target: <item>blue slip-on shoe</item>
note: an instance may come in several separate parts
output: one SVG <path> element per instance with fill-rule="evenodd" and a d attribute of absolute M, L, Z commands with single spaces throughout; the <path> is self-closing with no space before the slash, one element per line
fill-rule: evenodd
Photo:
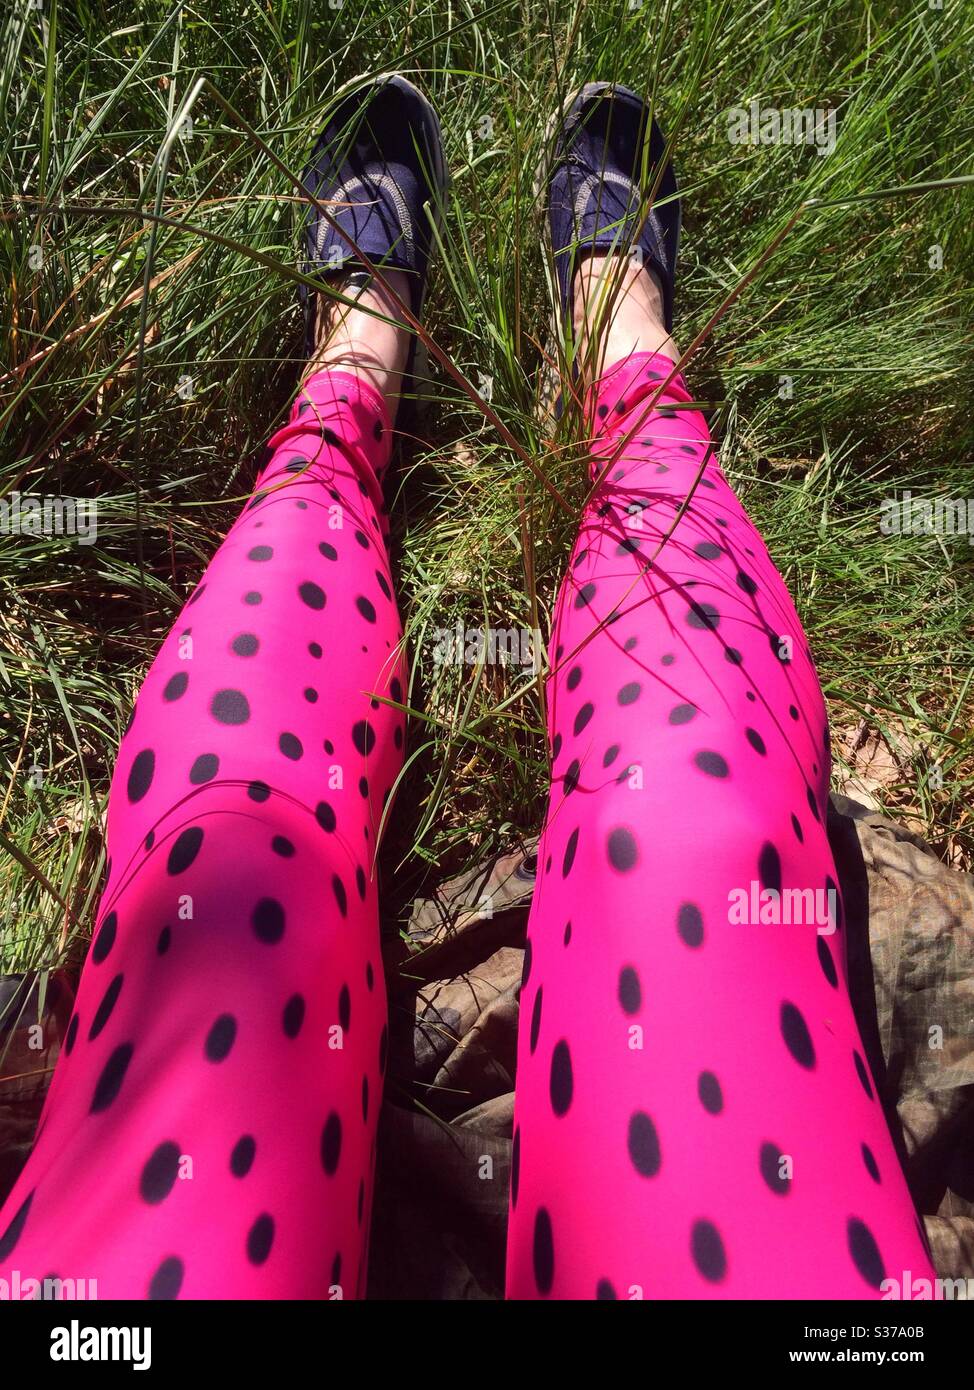
<path fill-rule="evenodd" d="M 412 83 L 398 73 L 385 73 L 367 82 L 350 84 L 321 132 L 301 179 L 306 190 L 326 206 L 330 222 L 314 204 L 309 205 L 304 228 L 304 274 L 336 277 L 357 286 L 365 283 L 363 255 L 378 269 L 404 271 L 409 277 L 412 314 L 418 319 L 421 315 L 434 239 L 443 224 L 449 180 L 439 122 L 432 105 Z M 317 297 L 301 286 L 301 298 L 305 313 L 307 356 L 313 351 Z M 412 385 L 417 339 L 413 332 L 400 394 L 405 397 Z"/>
<path fill-rule="evenodd" d="M 666 328 L 671 331 L 681 212 L 676 178 L 671 161 L 667 161 L 648 212 L 645 205 L 665 156 L 665 140 L 645 101 L 625 86 L 601 82 L 588 84 L 575 94 L 549 124 L 543 160 L 536 182 L 547 194 L 545 212 L 556 274 L 557 315 L 571 327 L 573 277 L 580 260 L 592 252 L 630 254 L 637 247 L 643 263 L 657 278 L 661 286 Z"/>

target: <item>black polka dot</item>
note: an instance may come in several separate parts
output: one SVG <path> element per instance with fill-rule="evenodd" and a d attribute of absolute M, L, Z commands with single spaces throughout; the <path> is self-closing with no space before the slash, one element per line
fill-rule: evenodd
<path fill-rule="evenodd" d="M 211 713 L 216 720 L 227 725 L 239 725 L 247 722 L 250 717 L 250 710 L 248 702 L 245 696 L 241 691 L 232 689 L 222 689 L 215 694 L 211 703 Z"/>
<path fill-rule="evenodd" d="M 695 765 L 707 775 L 718 778 L 724 778 L 728 776 L 729 769 L 726 761 L 721 754 L 712 750 L 704 750 L 697 753 L 694 758 Z"/>
<path fill-rule="evenodd" d="M 694 1262 L 701 1275 L 710 1282 L 716 1283 L 722 1281 L 726 1272 L 726 1257 L 721 1236 L 713 1223 L 706 1220 L 699 1220 L 694 1223 L 691 1234 L 691 1251 Z"/>
<path fill-rule="evenodd" d="M 614 743 L 606 751 L 603 757 L 603 766 L 606 767 L 610 766 L 617 756 L 620 750 L 620 745 Z"/>
<path fill-rule="evenodd" d="M 355 606 L 364 619 L 370 623 L 375 623 L 376 619 L 376 611 L 374 606 L 369 599 L 363 596 L 358 596 L 355 601 Z"/>
<path fill-rule="evenodd" d="M 160 933 L 157 942 L 156 951 L 159 956 L 165 955 L 169 949 L 171 944 L 171 930 L 169 926 L 165 926 Z"/>
<path fill-rule="evenodd" d="M 574 862 L 579 836 L 579 830 L 577 827 L 569 836 L 566 845 L 562 869 L 562 876 L 566 877 L 570 871 Z"/>
<path fill-rule="evenodd" d="M 32 1190 L 22 1203 L 4 1232 L 0 1239 L 0 1261 L 7 1259 L 13 1251 L 21 1236 L 26 1223 L 34 1195 Z"/>
<path fill-rule="evenodd" d="M 271 547 L 267 545 L 259 545 L 252 548 L 248 553 L 248 559 L 255 562 L 265 562 L 270 560 L 273 555 L 273 551 Z"/>
<path fill-rule="evenodd" d="M 316 642 L 312 642 L 308 644 L 308 650 L 311 656 L 315 659 L 320 659 L 322 656 L 323 650 L 320 644 Z"/>
<path fill-rule="evenodd" d="M 829 984 L 834 988 L 838 988 L 838 975 L 835 963 L 830 950 L 823 937 L 820 933 L 817 937 L 817 952 L 820 965 Z"/>
<path fill-rule="evenodd" d="M 149 1284 L 148 1299 L 154 1301 L 173 1300 L 177 1298 L 184 1278 L 184 1264 L 177 1256 L 171 1256 L 164 1259 L 155 1272 Z"/>
<path fill-rule="evenodd" d="M 339 1021 L 341 1027 L 343 1031 L 348 1031 L 350 1027 L 351 999 L 350 992 L 348 985 L 344 984 L 341 988 L 339 995 L 338 1007 Z"/>
<path fill-rule="evenodd" d="M 762 1178 L 770 1191 L 778 1195 L 785 1195 L 790 1191 L 791 1183 L 790 1177 L 783 1176 L 780 1171 L 783 1156 L 779 1145 L 772 1142 L 764 1142 L 761 1146 L 759 1158 L 759 1165 Z"/>
<path fill-rule="evenodd" d="M 189 779 L 192 784 L 199 785 L 212 780 L 217 774 L 219 767 L 219 759 L 215 754 L 209 753 L 200 755 L 195 759 L 190 770 Z"/>
<path fill-rule="evenodd" d="M 670 712 L 668 718 L 668 722 L 672 725 L 681 725 L 686 723 L 693 719 L 697 711 L 695 705 L 688 703 L 681 703 L 673 708 Z"/>
<path fill-rule="evenodd" d="M 334 546 L 326 542 L 321 542 L 318 547 L 319 551 L 323 557 L 333 562 L 338 559 L 338 553 Z"/>
<path fill-rule="evenodd" d="M 720 616 L 717 609 L 711 604 L 692 601 L 687 612 L 687 621 L 690 626 L 697 629 L 714 630 L 720 625 Z"/>
<path fill-rule="evenodd" d="M 255 781 L 249 784 L 247 793 L 249 798 L 258 803 L 266 802 L 270 796 L 270 787 L 265 783 L 261 781 Z"/>
<path fill-rule="evenodd" d="M 576 596 L 575 603 L 575 608 L 580 609 L 590 603 L 596 592 L 596 585 L 590 582 L 583 585 Z"/>
<path fill-rule="evenodd" d="M 330 833 L 336 829 L 337 821 L 336 815 L 332 807 L 326 801 L 321 801 L 316 805 L 315 816 L 317 821 L 323 830 Z"/>
<path fill-rule="evenodd" d="M 703 918 L 699 907 L 692 903 L 683 903 L 679 910 L 677 920 L 678 933 L 685 944 L 693 948 L 699 947 L 702 943 L 704 935 L 704 927 Z"/>
<path fill-rule="evenodd" d="M 287 1002 L 282 1013 L 282 1027 L 285 1034 L 289 1039 L 296 1038 L 301 1029 L 305 1014 L 305 1002 L 301 994 L 295 994 Z"/>
<path fill-rule="evenodd" d="M 835 925 L 842 926 L 842 908 L 841 897 L 837 885 L 830 875 L 826 875 L 825 885 L 829 907 L 830 919 L 834 916 Z"/>
<path fill-rule="evenodd" d="M 550 1096 L 552 1108 L 555 1114 L 559 1116 L 566 1114 L 571 1105 L 573 1097 L 573 1074 L 570 1051 L 567 1041 L 561 1039 L 556 1045 L 552 1054 L 550 1074 Z"/>
<path fill-rule="evenodd" d="M 361 720 L 354 724 L 352 730 L 352 737 L 354 745 L 357 751 L 364 756 L 368 755 L 375 746 L 376 738 L 375 731 L 367 720 Z"/>
<path fill-rule="evenodd" d="M 709 541 L 703 541 L 694 546 L 694 552 L 700 557 L 709 560 L 717 559 L 723 553 L 721 547 L 714 543 Z"/>
<path fill-rule="evenodd" d="M 566 682 L 568 690 L 572 691 L 577 687 L 582 677 L 582 667 L 576 666 L 569 671 Z"/>
<path fill-rule="evenodd" d="M 628 1014 L 634 1014 L 638 1012 L 641 1006 L 641 987 L 638 973 L 634 967 L 626 966 L 621 969 L 618 984 L 618 996 L 621 1007 Z"/>
<path fill-rule="evenodd" d="M 204 1045 L 204 1054 L 210 1062 L 222 1062 L 229 1054 L 235 1041 L 237 1030 L 237 1023 L 232 1014 L 223 1014 L 218 1017 L 211 1026 Z"/>
<path fill-rule="evenodd" d="M 576 716 L 573 728 L 576 736 L 582 732 L 594 714 L 594 705 L 590 703 L 586 703 L 581 707 Z"/>
<path fill-rule="evenodd" d="M 246 1244 L 247 1257 L 250 1263 L 256 1265 L 262 1265 L 269 1257 L 273 1243 L 275 1227 L 273 1219 L 268 1213 L 262 1213 L 255 1221 L 248 1232 Z"/>
<path fill-rule="evenodd" d="M 608 1279 L 603 1278 L 598 1281 L 596 1288 L 596 1301 L 606 1301 L 617 1300 L 617 1294 L 613 1285 Z"/>
<path fill-rule="evenodd" d="M 157 1146 L 143 1168 L 140 1179 L 140 1195 L 145 1202 L 153 1205 L 161 1203 L 169 1195 L 178 1177 L 180 1154 L 179 1145 L 172 1141 L 165 1141 Z"/>
<path fill-rule="evenodd" d="M 766 747 L 764 741 L 759 733 L 750 727 L 745 730 L 746 737 L 752 748 L 762 756 L 766 755 Z"/>
<path fill-rule="evenodd" d="M 619 690 L 617 698 L 620 705 L 625 706 L 634 703 L 638 698 L 641 691 L 641 685 L 637 682 L 630 682 L 625 685 Z"/>
<path fill-rule="evenodd" d="M 572 761 L 565 774 L 564 781 L 564 790 L 566 795 L 575 790 L 579 782 L 580 770 L 580 764 L 577 759 Z"/>
<path fill-rule="evenodd" d="M 299 738 L 291 732 L 285 732 L 280 735 L 278 742 L 279 749 L 283 755 L 291 760 L 299 760 L 303 754 L 303 747 Z"/>
<path fill-rule="evenodd" d="M 855 1067 L 860 1083 L 868 1098 L 872 1100 L 874 1095 L 867 1068 L 864 1061 L 858 1052 L 854 1049 L 853 1054 Z"/>
<path fill-rule="evenodd" d="M 334 1110 L 328 1117 L 322 1131 L 320 1146 L 321 1163 L 327 1176 L 332 1176 L 337 1170 L 340 1158 L 342 1141 L 342 1126 L 340 1117 Z"/>
<path fill-rule="evenodd" d="M 240 633 L 233 641 L 231 645 L 234 653 L 242 657 L 251 657 L 256 654 L 259 648 L 259 641 L 255 634 L 249 633 Z"/>
<path fill-rule="evenodd" d="M 873 1287 L 878 1289 L 885 1278 L 885 1267 L 874 1237 L 866 1225 L 857 1218 L 849 1218 L 847 1225 L 847 1237 L 850 1254 L 856 1268 L 865 1281 Z"/>
<path fill-rule="evenodd" d="M 128 800 L 133 803 L 140 801 L 147 794 L 153 778 L 155 765 L 155 755 L 152 749 L 145 749 L 140 752 L 133 761 L 130 770 L 127 783 L 127 792 Z"/>
<path fill-rule="evenodd" d="M 79 1016 L 75 1013 L 70 1019 L 65 1038 L 65 1052 L 70 1055 L 75 1043 L 79 1027 Z"/>
<path fill-rule="evenodd" d="M 259 605 L 262 601 L 262 595 L 258 592 L 254 591 L 250 591 L 244 595 L 243 602 L 249 606 L 254 606 Z"/>
<path fill-rule="evenodd" d="M 184 695 L 189 683 L 188 673 L 182 672 L 174 675 L 170 678 L 165 687 L 163 693 L 164 700 L 168 702 L 176 701 Z"/>
<path fill-rule="evenodd" d="M 703 1071 L 698 1078 L 698 1095 L 701 1103 L 707 1112 L 714 1115 L 719 1114 L 723 1108 L 723 1100 L 722 1091 L 718 1079 L 712 1072 Z"/>
<path fill-rule="evenodd" d="M 870 1176 L 876 1183 L 880 1183 L 881 1179 L 878 1165 L 874 1156 L 867 1144 L 861 1143 L 861 1153 L 865 1167 Z"/>
<path fill-rule="evenodd" d="M 103 1030 L 111 1015 L 122 989 L 124 978 L 123 974 L 118 974 L 112 980 L 104 994 L 94 1017 L 88 1036 L 88 1041 L 94 1041 Z"/>
<path fill-rule="evenodd" d="M 610 864 L 617 870 L 621 872 L 628 872 L 637 864 L 639 856 L 636 841 L 631 831 L 625 827 L 616 827 L 610 832 L 607 842 L 607 852 Z"/>
<path fill-rule="evenodd" d="M 254 909 L 251 920 L 253 929 L 258 938 L 265 943 L 274 944 L 282 938 L 285 930 L 285 915 L 283 907 L 278 900 L 267 897 L 259 900 Z"/>
<path fill-rule="evenodd" d="M 121 1088 L 134 1052 L 134 1044 L 126 1043 L 116 1047 L 106 1062 L 97 1082 L 90 1108 L 90 1113 L 99 1113 L 107 1109 L 116 1098 Z"/>
<path fill-rule="evenodd" d="M 550 1216 L 546 1209 L 542 1207 L 537 1212 L 534 1225 L 532 1258 L 535 1282 L 539 1293 L 547 1295 L 552 1288 L 554 1277 L 554 1263 L 555 1259 L 552 1224 Z"/>
<path fill-rule="evenodd" d="M 256 1151 L 256 1142 L 253 1136 L 245 1133 L 235 1144 L 230 1157 L 230 1170 L 234 1177 L 243 1178 L 248 1174 L 254 1162 Z"/>
<path fill-rule="evenodd" d="M 630 1159 L 637 1173 L 644 1177 L 653 1177 L 659 1172 L 661 1165 L 660 1143 L 655 1125 L 649 1115 L 642 1111 L 636 1111 L 630 1118 L 628 1130 L 628 1150 Z"/>
<path fill-rule="evenodd" d="M 342 879 L 335 873 L 332 878 L 332 885 L 333 893 L 341 914 L 343 918 L 347 916 L 347 893 Z"/>
<path fill-rule="evenodd" d="M 793 1004 L 786 1002 L 781 1005 L 780 1016 L 780 1024 L 782 1036 L 789 1051 L 798 1064 L 807 1069 L 814 1069 L 816 1060 L 814 1048 L 807 1025 L 799 1009 Z"/>
<path fill-rule="evenodd" d="M 738 649 L 728 646 L 724 651 L 725 659 L 730 663 L 736 665 L 741 665 L 743 661 L 743 655 Z M 750 692 L 748 692 L 749 698 L 753 698 Z"/>
<path fill-rule="evenodd" d="M 759 853 L 758 866 L 759 878 L 763 888 L 781 892 L 782 882 L 781 863 L 779 853 L 773 844 L 766 842 Z"/>
<path fill-rule="evenodd" d="M 177 875 L 183 872 L 192 865 L 198 854 L 203 841 L 204 835 L 202 828 L 194 825 L 181 832 L 171 847 L 167 862 L 167 872 L 171 875 Z"/>
<path fill-rule="evenodd" d="M 542 1018 L 543 994 L 543 988 L 539 986 L 533 1003 L 529 1035 L 529 1049 L 532 1056 L 535 1052 L 538 1043 Z"/>
<path fill-rule="evenodd" d="M 799 843 L 804 843 L 804 836 L 800 821 L 798 819 L 793 813 L 791 816 L 791 822 L 794 833 Z"/>
<path fill-rule="evenodd" d="M 299 586 L 298 592 L 301 599 L 307 606 L 315 610 L 320 610 L 324 608 L 326 603 L 326 595 L 319 585 L 310 581 L 306 581 Z"/>
<path fill-rule="evenodd" d="M 113 910 L 105 917 L 96 937 L 91 952 L 92 959 L 95 964 L 100 964 L 106 959 L 114 944 L 117 932 L 117 915 Z"/>

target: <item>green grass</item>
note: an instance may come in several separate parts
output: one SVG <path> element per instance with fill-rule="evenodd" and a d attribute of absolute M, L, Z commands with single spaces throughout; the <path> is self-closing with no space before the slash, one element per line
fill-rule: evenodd
<path fill-rule="evenodd" d="M 0 380 L 0 497 L 18 491 L 98 499 L 98 543 L 0 535 L 0 970 L 35 969 L 78 958 L 89 933 L 103 859 L 101 829 L 113 757 L 145 667 L 249 489 L 264 443 L 290 401 L 301 336 L 295 293 L 300 206 L 269 149 L 296 175 L 337 85 L 351 77 L 400 67 L 426 88 L 440 109 L 455 184 L 427 321 L 435 343 L 474 388 L 490 377 L 495 423 L 441 366 L 422 438 L 407 449 L 393 504 L 395 559 L 413 666 L 409 766 L 385 848 L 386 914 L 392 931 L 415 893 L 540 827 L 548 778 L 539 681 L 516 668 L 436 666 L 436 628 L 547 626 L 586 487 L 570 413 L 556 428 L 538 409 L 541 357 L 563 355 L 547 341 L 548 302 L 533 183 L 545 119 L 566 92 L 585 79 L 618 79 L 652 94 L 680 174 L 686 216 L 677 311 L 680 344 L 701 340 L 687 371 L 697 398 L 720 405 L 723 462 L 790 585 L 815 653 L 837 736 L 862 720 L 909 734 L 900 777 L 883 793 L 889 809 L 922 831 L 949 862 L 971 867 L 973 551 L 964 538 L 882 537 L 878 503 L 895 492 L 974 498 L 971 329 L 974 192 L 964 184 L 915 189 L 972 174 L 971 9 L 958 3 L 725 3 L 623 4 L 504 0 L 476 5 L 275 0 L 118 6 L 82 0 L 38 10 L 11 0 L 2 24 L 0 162 L 3 376 Z M 839 115 L 836 150 L 729 144 L 724 112 L 753 98 L 777 107 L 833 106 Z M 183 139 L 175 124 L 191 95 L 192 131 Z M 943 268 L 930 268 L 930 246 L 942 247 Z"/>

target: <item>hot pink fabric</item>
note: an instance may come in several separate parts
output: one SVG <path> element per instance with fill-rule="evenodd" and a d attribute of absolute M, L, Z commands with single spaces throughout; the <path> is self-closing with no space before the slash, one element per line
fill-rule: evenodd
<path fill-rule="evenodd" d="M 732 923 L 731 890 L 834 889 L 836 875 L 824 828 L 829 772 L 828 734 L 822 693 L 796 611 L 756 529 L 708 449 L 709 431 L 679 375 L 652 403 L 672 363 L 643 353 L 608 372 L 592 396 L 592 476 L 611 466 L 587 507 L 557 607 L 548 693 L 553 782 L 530 924 L 519 1041 L 508 1266 L 509 1297 L 558 1299 L 878 1297 L 882 1278 L 932 1272 L 846 993 L 841 907 L 834 935 L 806 925 Z"/>
<path fill-rule="evenodd" d="M 876 1296 L 883 1277 L 933 1277 L 846 995 L 842 928 L 730 921 L 729 892 L 836 887 L 823 823 L 829 771 L 824 703 L 804 637 L 780 575 L 713 458 L 705 464 L 708 430 L 678 377 L 648 411 L 669 362 L 644 355 L 609 373 L 593 396 L 593 477 L 613 459 L 585 514 L 556 617 L 549 699 L 554 775 L 526 961 L 517 1092 L 508 1283 L 513 1298 Z M 381 479 L 390 451 L 384 403 L 351 376 L 318 374 L 301 393 L 253 494 L 151 667 L 119 755 L 109 806 L 110 867 L 77 1003 L 31 1157 L 0 1215 L 0 1277 L 96 1279 L 99 1298 L 329 1298 L 361 1296 L 387 1031 L 373 866 L 379 820 L 402 761 L 404 662 L 384 536 Z"/>
<path fill-rule="evenodd" d="M 222 544 L 148 673 L 115 769 L 108 820 L 109 873 L 66 1042 L 47 1101 L 36 1146 L 0 1217 L 0 1277 L 96 1279 L 99 1298 L 325 1298 L 360 1295 L 387 1034 L 373 861 L 382 809 L 401 764 L 404 715 L 384 701 L 403 701 L 404 670 L 386 546 L 380 479 L 390 453 L 387 411 L 380 397 L 352 377 L 325 373 L 311 378 L 278 434 L 254 496 Z"/>

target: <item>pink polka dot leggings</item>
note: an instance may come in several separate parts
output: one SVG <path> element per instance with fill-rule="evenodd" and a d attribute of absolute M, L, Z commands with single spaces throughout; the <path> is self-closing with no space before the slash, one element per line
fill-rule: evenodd
<path fill-rule="evenodd" d="M 758 534 L 708 450 L 708 429 L 679 376 L 658 395 L 668 360 L 642 354 L 608 372 L 593 395 L 592 476 L 602 478 L 586 510 L 557 609 L 548 697 L 554 773 L 525 963 L 512 1170 L 507 1294 L 517 1299 L 878 1297 L 884 1278 L 933 1273 L 846 995 L 841 911 L 824 823 L 830 757 L 823 699 L 796 612 Z M 109 870 L 89 956 L 32 1155 L 0 1214 L 0 1277 L 96 1279 L 99 1298 L 348 1298 L 362 1295 L 387 1029 L 374 866 L 378 829 L 403 757 L 404 668 L 380 488 L 391 445 L 384 402 L 353 376 L 320 372 L 304 386 L 255 490 L 151 666 L 119 754 L 108 810 Z M 830 909 L 783 921 L 789 888 Z"/>

